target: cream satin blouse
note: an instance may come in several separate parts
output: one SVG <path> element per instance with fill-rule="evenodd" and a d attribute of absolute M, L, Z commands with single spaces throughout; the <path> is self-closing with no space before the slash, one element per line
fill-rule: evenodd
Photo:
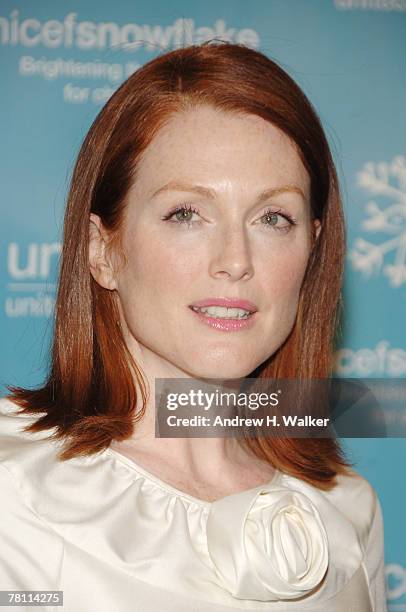
<path fill-rule="evenodd" d="M 0 399 L 0 590 L 63 590 L 63 607 L 43 606 L 41 610 L 59 612 L 224 612 L 240 610 L 380 612 L 386 610 L 383 567 L 383 528 L 379 502 L 370 484 L 359 475 L 340 477 L 338 485 L 330 492 L 323 491 L 279 471 L 269 484 L 226 497 L 212 503 L 194 498 L 165 483 L 111 448 L 94 455 L 61 462 L 55 458 L 63 443 L 47 439 L 50 432 L 27 434 L 20 430 L 35 418 L 20 415 L 15 404 L 6 399 Z M 28 610 L 24 607 L 4 607 L 4 611 Z"/>

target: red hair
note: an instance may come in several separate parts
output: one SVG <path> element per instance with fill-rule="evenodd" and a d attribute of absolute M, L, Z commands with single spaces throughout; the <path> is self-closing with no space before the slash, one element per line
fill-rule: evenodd
<path fill-rule="evenodd" d="M 345 229 L 337 175 L 327 140 L 314 108 L 293 79 L 276 63 L 261 53 L 237 44 L 205 44 L 176 50 L 162 55 L 143 66 L 122 84 L 97 116 L 82 145 L 73 173 L 65 214 L 62 256 L 55 312 L 55 322 L 49 374 L 45 383 L 35 390 L 9 386 L 10 398 L 21 407 L 23 412 L 40 416 L 26 431 L 36 432 L 56 427 L 53 437 L 66 440 L 60 460 L 98 452 L 108 447 L 113 440 L 124 440 L 132 435 L 135 422 L 145 413 L 147 393 L 142 373 L 129 352 L 117 322 L 120 318 L 112 291 L 102 288 L 91 276 L 88 260 L 90 212 L 97 214 L 113 237 L 112 246 L 120 247 L 120 232 L 127 193 L 136 176 L 138 159 L 159 130 L 174 113 L 201 104 L 207 104 L 224 111 L 257 115 L 281 129 L 293 142 L 310 177 L 312 218 L 321 220 L 321 231 L 311 253 L 301 289 L 296 321 L 290 335 L 280 348 L 250 376 L 270 378 L 325 378 L 331 376 L 333 345 L 338 319 L 345 247 Z M 277 468 L 322 488 L 331 488 L 336 473 L 345 472 L 348 465 L 336 439 L 257 438 L 244 441 L 255 454 Z M 134 415 L 141 398 L 142 406 L 135 420 Z"/>

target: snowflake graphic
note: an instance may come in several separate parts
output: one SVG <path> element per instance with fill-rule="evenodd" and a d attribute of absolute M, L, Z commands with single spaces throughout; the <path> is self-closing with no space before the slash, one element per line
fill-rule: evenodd
<path fill-rule="evenodd" d="M 383 274 L 388 277 L 390 286 L 399 287 L 406 282 L 406 156 L 400 155 L 393 158 L 391 162 L 369 162 L 365 163 L 361 171 L 357 173 L 357 183 L 374 196 L 379 196 L 387 199 L 386 205 L 379 206 L 375 200 L 368 201 L 365 207 L 367 218 L 361 223 L 361 228 L 367 232 L 375 233 L 380 232 L 389 235 L 388 239 L 377 244 L 368 241 L 363 238 L 357 238 L 354 243 L 354 248 L 348 255 L 354 269 L 359 270 L 368 277 L 373 273 L 378 273 L 382 270 Z M 388 261 L 388 255 L 392 255 L 392 260 Z"/>

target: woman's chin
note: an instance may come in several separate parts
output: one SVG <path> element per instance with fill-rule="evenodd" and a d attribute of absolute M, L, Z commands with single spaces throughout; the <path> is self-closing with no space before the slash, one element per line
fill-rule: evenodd
<path fill-rule="evenodd" d="M 250 364 L 245 367 L 240 363 L 238 367 L 232 364 L 228 365 L 222 364 L 217 366 L 212 363 L 198 367 L 194 367 L 192 371 L 189 372 L 189 375 L 197 379 L 212 379 L 227 380 L 244 378 L 250 374 L 255 368 Z"/>

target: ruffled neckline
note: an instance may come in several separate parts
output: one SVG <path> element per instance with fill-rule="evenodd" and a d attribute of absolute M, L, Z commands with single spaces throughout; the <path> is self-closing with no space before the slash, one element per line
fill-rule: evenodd
<path fill-rule="evenodd" d="M 120 452 L 110 447 L 105 449 L 104 453 L 111 456 L 127 466 L 136 473 L 152 484 L 164 491 L 168 493 L 202 508 L 202 509 L 209 512 L 213 505 L 225 499 L 228 495 L 213 501 L 203 500 L 192 495 L 177 488 L 161 479 L 136 462 Z M 283 474 L 276 469 L 273 477 L 262 486 L 267 487 L 276 485 L 280 480 Z M 252 487 L 248 489 L 231 495 L 236 495 L 256 490 L 258 487 Z"/>
<path fill-rule="evenodd" d="M 269 483 L 210 502 L 190 495 L 165 482 L 132 460 L 110 447 L 94 455 L 76 457 L 63 463 L 56 458 L 63 442 L 49 438 L 50 431 L 30 434 L 20 429 L 34 418 L 16 412 L 16 406 L 6 399 L 0 402 L 0 458 L 4 467 L 9 471 L 25 502 L 37 516 L 73 546 L 150 585 L 157 585 L 206 601 L 246 608 L 262 609 L 270 601 L 294 600 L 309 604 L 327 600 L 343 590 L 361 565 L 375 505 L 374 494 L 369 484 L 359 476 L 339 476 L 337 488 L 324 492 L 299 479 L 277 471 Z"/>
<path fill-rule="evenodd" d="M 340 591 L 356 572 L 362 560 L 363 553 L 355 527 L 328 499 L 324 493 L 302 481 L 276 470 L 272 479 L 266 484 L 232 494 L 211 502 L 197 498 L 167 483 L 128 457 L 109 447 L 103 453 L 104 457 L 113 460 L 123 467 L 128 476 L 147 483 L 150 495 L 162 495 L 168 508 L 173 503 L 186 502 L 185 511 L 192 517 L 197 512 L 199 516 L 199 534 L 194 535 L 205 549 L 201 559 L 214 573 L 216 583 L 236 601 L 260 603 L 302 600 L 320 601 L 320 597 L 330 597 Z M 189 518 L 193 523 L 197 518 Z"/>

